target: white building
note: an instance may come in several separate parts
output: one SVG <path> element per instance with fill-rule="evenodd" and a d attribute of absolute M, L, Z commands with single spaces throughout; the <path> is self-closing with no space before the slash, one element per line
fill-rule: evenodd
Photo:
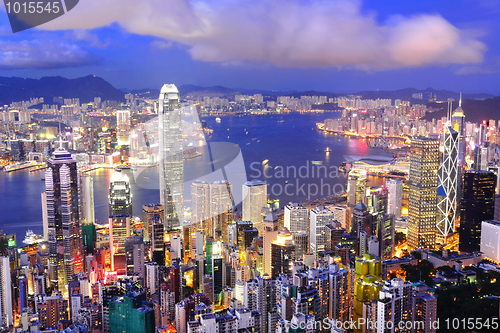
<path fill-rule="evenodd" d="M 401 180 L 395 180 L 391 179 L 386 181 L 386 187 L 388 188 L 388 192 L 387 213 L 389 214 L 393 214 L 395 218 L 399 218 L 401 215 L 402 202 L 403 192 L 403 186 Z"/>
<path fill-rule="evenodd" d="M 483 252 L 484 257 L 489 259 L 495 262 L 500 262 L 500 221 L 489 220 L 487 221 L 483 221 L 481 227 L 481 240 L 480 251 Z"/>
<path fill-rule="evenodd" d="M 0 315 L 2 325 L 9 326 L 13 326 L 13 319 L 12 296 L 11 276 L 10 271 L 10 261 L 8 257 L 0 257 Z"/>
<path fill-rule="evenodd" d="M 257 180 L 252 181 L 248 181 L 242 185 L 242 191 L 243 200 L 242 205 L 242 221 L 251 221 L 256 229 L 259 230 L 259 234 L 262 234 L 262 209 L 267 207 L 267 185 L 263 181 Z"/>
<path fill-rule="evenodd" d="M 334 212 L 325 207 L 321 206 L 315 208 L 310 211 L 310 249 L 311 253 L 315 253 L 325 250 L 325 226 L 331 224 L 335 221 L 335 217 Z"/>
<path fill-rule="evenodd" d="M 295 203 L 290 203 L 285 206 L 284 213 L 284 225 L 289 231 L 293 233 L 301 231 L 309 232 L 309 211 L 302 205 Z"/>

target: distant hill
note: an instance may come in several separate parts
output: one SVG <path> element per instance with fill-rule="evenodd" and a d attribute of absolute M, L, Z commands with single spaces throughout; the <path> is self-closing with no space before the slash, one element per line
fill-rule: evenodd
<path fill-rule="evenodd" d="M 484 120 L 500 120 L 500 97 L 489 98 L 484 100 L 478 100 L 462 99 L 462 106 L 465 116 L 465 121 L 470 122 L 478 123 Z M 447 107 L 447 103 L 428 103 L 427 106 L 439 110 L 425 115 L 423 119 L 427 120 L 438 119 L 442 117 L 446 117 Z M 458 108 L 458 101 L 453 102 L 453 109 Z"/>
<path fill-rule="evenodd" d="M 82 103 L 94 101 L 94 97 L 101 97 L 102 101 L 107 100 L 124 101 L 124 93 L 114 87 L 102 78 L 92 75 L 87 76 L 74 79 L 69 79 L 58 76 L 52 77 L 43 77 L 39 79 L 34 79 L 14 77 L 0 77 L 0 105 L 7 105 L 12 102 L 29 100 L 31 98 L 44 97 L 44 104 L 53 104 L 53 97 L 74 98 L 79 98 Z"/>
<path fill-rule="evenodd" d="M 232 89 L 220 86 L 206 87 L 197 86 L 193 85 L 183 85 L 178 87 L 181 98 L 192 97 L 190 98 L 206 97 L 234 98 L 234 96 L 242 93 Z"/>
<path fill-rule="evenodd" d="M 410 101 L 413 104 L 426 104 L 428 100 L 429 93 L 434 93 L 438 101 L 446 101 L 450 98 L 456 100 L 460 99 L 460 93 L 444 90 L 436 90 L 432 88 L 428 88 L 424 90 L 421 90 L 413 88 L 407 88 L 394 91 L 363 91 L 355 93 L 354 95 L 360 95 L 364 99 L 375 99 L 379 98 L 384 99 L 398 99 Z M 462 99 L 480 100 L 494 97 L 493 95 L 482 93 L 476 94 L 463 94 Z M 423 99 L 413 99 L 412 96 L 415 93 L 423 93 Z"/>

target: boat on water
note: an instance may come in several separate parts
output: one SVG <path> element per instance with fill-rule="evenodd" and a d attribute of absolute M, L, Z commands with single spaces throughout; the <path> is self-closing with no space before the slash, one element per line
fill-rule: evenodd
<path fill-rule="evenodd" d="M 214 120 L 218 123 L 221 123 L 221 119 L 218 117 Z"/>
<path fill-rule="evenodd" d="M 43 236 L 35 234 L 32 230 L 28 229 L 26 233 L 26 235 L 23 241 L 23 243 L 27 245 L 31 245 L 37 243 L 39 243 L 43 241 Z"/>
<path fill-rule="evenodd" d="M 325 152 L 331 152 L 332 151 L 328 146 L 325 150 Z"/>
<path fill-rule="evenodd" d="M 265 159 L 262 163 L 263 166 L 268 164 L 269 160 L 267 159 Z"/>
<path fill-rule="evenodd" d="M 312 164 L 315 165 L 321 165 L 324 163 L 321 161 L 312 161 Z"/>

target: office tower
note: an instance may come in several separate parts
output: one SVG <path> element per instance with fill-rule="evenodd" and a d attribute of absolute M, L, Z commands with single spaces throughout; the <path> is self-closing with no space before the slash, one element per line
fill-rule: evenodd
<path fill-rule="evenodd" d="M 213 286 L 214 300 L 214 304 L 219 304 L 221 301 L 221 294 L 223 290 L 225 284 L 224 271 L 224 260 L 221 254 L 214 254 L 212 257 L 212 266 Z"/>
<path fill-rule="evenodd" d="M 335 217 L 334 213 L 324 206 L 320 206 L 315 208 L 310 211 L 310 249 L 311 253 L 316 254 L 319 252 L 325 251 L 325 227 L 331 224 L 335 221 Z"/>
<path fill-rule="evenodd" d="M 341 241 L 342 241 L 342 237 L 345 230 L 346 229 L 343 229 L 338 221 L 334 221 L 332 224 L 325 226 L 325 251 L 333 251 L 337 256 L 338 246 Z"/>
<path fill-rule="evenodd" d="M 13 318 L 12 295 L 11 275 L 10 268 L 10 262 L 9 257 L 0 257 L 0 315 L 2 327 L 3 326 L 9 327 L 13 325 Z"/>
<path fill-rule="evenodd" d="M 161 89 L 159 99 L 159 156 L 160 188 L 160 200 L 165 210 L 165 215 L 164 222 L 166 230 L 181 227 L 184 219 L 184 184 L 183 145 L 180 102 L 179 93 L 177 87 L 173 84 L 165 84 Z"/>
<path fill-rule="evenodd" d="M 164 241 L 165 233 L 164 224 L 159 215 L 154 215 L 150 221 L 151 222 L 150 227 L 150 233 L 151 255 L 152 261 L 158 263 L 158 265 L 163 266 L 165 265 L 165 239 Z"/>
<path fill-rule="evenodd" d="M 351 221 L 348 217 L 348 210 L 346 206 L 333 206 L 335 207 L 330 207 L 330 210 L 333 210 L 335 215 L 335 220 L 341 223 L 341 227 L 345 229 L 349 232 L 350 232 Z"/>
<path fill-rule="evenodd" d="M 145 274 L 146 272 L 145 281 L 145 285 L 148 290 L 150 294 L 150 295 L 155 294 L 158 288 L 159 279 L 158 278 L 158 264 L 155 262 L 149 262 L 151 263 L 146 263 L 145 268 Z"/>
<path fill-rule="evenodd" d="M 214 303 L 214 280 L 212 275 L 203 275 L 202 280 L 202 288 L 203 294 L 204 294 L 209 298 L 212 303 Z"/>
<path fill-rule="evenodd" d="M 399 218 L 401 215 L 402 204 L 403 192 L 403 185 L 401 180 L 390 179 L 386 181 L 386 186 L 388 189 L 388 195 L 387 214 L 393 214 L 395 218 Z"/>
<path fill-rule="evenodd" d="M 462 97 L 460 93 L 459 106 L 453 112 L 451 115 L 451 126 L 456 133 L 457 131 L 458 157 L 458 164 L 463 168 L 465 161 L 465 149 L 466 145 L 465 138 L 465 117 L 464 112 L 461 106 L 462 102 Z M 450 119 L 450 117 L 447 118 Z M 451 109 L 451 104 L 450 107 Z"/>
<path fill-rule="evenodd" d="M 262 181 L 258 180 L 248 181 L 242 186 L 242 195 L 243 199 L 242 206 L 242 219 L 247 221 L 251 221 L 254 227 L 258 229 L 260 234 L 262 231 L 262 209 L 267 206 L 267 184 Z"/>
<path fill-rule="evenodd" d="M 284 207 L 284 227 L 289 229 L 288 230 L 293 233 L 301 231 L 304 232 L 309 233 L 309 212 L 307 208 L 300 204 L 296 203 L 290 203 Z"/>
<path fill-rule="evenodd" d="M 412 287 L 413 283 L 400 278 L 396 278 L 389 281 L 386 281 L 379 293 L 376 309 L 377 315 L 377 326 L 375 327 L 385 328 L 390 321 L 395 327 L 404 327 L 406 323 L 411 322 L 412 317 L 413 293 Z"/>
<path fill-rule="evenodd" d="M 361 257 L 357 257 L 355 264 L 354 289 L 353 318 L 354 322 L 359 323 L 361 318 L 363 318 L 367 321 L 366 315 L 363 304 L 370 303 L 378 298 L 379 291 L 382 289 L 383 281 L 381 278 L 381 273 L 382 265 L 379 258 L 372 254 L 365 254 Z M 359 332 L 362 330 L 354 330 L 355 332 Z"/>
<path fill-rule="evenodd" d="M 86 254 L 90 254 L 94 252 L 95 244 L 97 238 L 96 231 L 95 223 L 94 202 L 94 197 L 93 180 L 92 176 L 86 174 L 82 174 L 81 179 L 82 183 L 83 215 L 84 219 L 82 225 L 82 241 L 83 245 L 86 249 Z"/>
<path fill-rule="evenodd" d="M 245 231 L 248 230 L 253 229 L 253 223 L 249 221 L 237 221 L 236 224 L 236 236 L 237 236 L 235 245 L 238 245 L 238 247 L 240 254 L 246 250 L 245 243 Z"/>
<path fill-rule="evenodd" d="M 418 137 L 412 139 L 411 146 L 410 168 L 409 181 L 409 206 L 408 229 L 408 250 L 423 249 L 434 249 L 435 245 L 436 229 L 437 194 L 438 178 L 439 148 L 439 141 L 428 138 Z"/>
<path fill-rule="evenodd" d="M 116 110 L 117 125 L 116 130 L 117 141 L 118 145 L 122 146 L 123 145 L 128 145 L 130 144 L 129 137 L 131 127 L 130 126 L 130 110 L 126 109 L 125 109 Z"/>
<path fill-rule="evenodd" d="M 126 260 L 127 270 L 126 274 L 129 276 L 137 275 L 140 277 L 144 277 L 144 269 L 145 260 L 144 262 L 145 253 L 144 247 L 143 236 L 139 235 L 140 236 L 131 236 L 125 238 L 125 246 Z"/>
<path fill-rule="evenodd" d="M 310 252 L 309 234 L 305 231 L 300 231 L 298 232 L 292 233 L 293 239 L 295 246 L 295 252 L 296 260 L 302 259 L 304 254 L 309 254 Z"/>
<path fill-rule="evenodd" d="M 192 205 L 191 210 L 191 221 L 193 225 L 196 225 L 196 228 L 202 231 L 205 236 L 214 237 L 213 226 L 210 222 L 210 195 L 209 184 L 203 181 L 197 180 L 191 184 L 191 201 Z"/>
<path fill-rule="evenodd" d="M 212 219 L 214 232 L 217 240 L 221 240 L 225 243 L 229 243 L 228 229 L 232 222 L 233 208 L 233 198 L 231 184 L 227 181 L 214 181 L 210 186 L 210 210 L 210 218 Z"/>
<path fill-rule="evenodd" d="M 146 242 L 150 242 L 150 231 L 152 223 L 152 220 L 155 215 L 158 215 L 163 222 L 164 220 L 164 206 L 160 204 L 146 204 L 148 205 L 143 205 L 143 231 L 144 241 Z"/>
<path fill-rule="evenodd" d="M 295 246 L 293 242 L 293 236 L 287 228 L 280 229 L 280 231 L 275 241 L 271 242 L 271 277 L 276 278 L 280 274 L 284 274 L 289 275 L 291 272 L 291 266 L 295 259 Z"/>
<path fill-rule="evenodd" d="M 150 307 L 152 303 L 146 303 L 143 294 L 130 293 L 122 297 L 114 300 L 109 305 L 109 321 L 110 333 L 126 332 L 149 333 L 155 333 L 155 317 L 154 310 Z"/>
<path fill-rule="evenodd" d="M 360 201 L 353 210 L 352 217 L 351 234 L 356 236 L 357 241 L 360 242 L 360 236 L 361 232 L 365 232 L 367 236 L 372 235 L 373 221 L 373 216 L 368 211 L 366 206 Z M 357 248 L 359 251 L 359 244 Z"/>
<path fill-rule="evenodd" d="M 342 267 L 338 264 L 329 265 L 329 288 L 328 317 L 338 321 L 344 322 L 348 320 L 350 316 L 350 270 Z"/>
<path fill-rule="evenodd" d="M 367 184 L 366 171 L 364 170 L 353 169 L 353 170 L 349 172 L 348 179 L 347 188 L 348 200 L 347 202 L 350 207 L 356 206 L 358 203 L 363 201 Z"/>
<path fill-rule="evenodd" d="M 379 246 L 378 254 L 381 258 L 383 260 L 391 259 L 393 257 L 395 248 L 395 220 L 393 215 L 389 214 L 379 214 L 377 217 L 377 230 L 375 234 L 377 238 Z"/>
<path fill-rule="evenodd" d="M 268 277 L 269 276 L 263 277 L 259 276 L 254 279 L 249 280 L 245 282 L 244 291 L 244 303 L 245 307 L 252 311 L 258 311 L 261 313 L 260 324 L 262 328 L 262 332 L 274 332 L 269 330 L 268 329 L 269 313 L 276 307 L 277 303 L 276 295 L 277 293 L 277 285 L 275 280 Z"/>
<path fill-rule="evenodd" d="M 67 283 L 71 280 L 71 275 L 82 270 L 82 249 L 81 230 L 79 218 L 79 176 L 76 162 L 67 151 L 59 148 L 47 162 L 47 169 L 45 173 L 46 199 L 48 226 L 49 258 L 49 273 L 51 284 L 60 290 L 65 292 Z"/>
<path fill-rule="evenodd" d="M 474 162 L 474 169 L 480 171 L 487 171 L 488 169 L 489 157 L 489 143 L 490 142 L 486 141 L 481 144 L 482 145 L 477 145 L 474 150 L 473 154 Z"/>
<path fill-rule="evenodd" d="M 423 323 L 423 327 L 414 331 L 425 333 L 435 333 L 437 328 L 436 326 L 437 318 L 437 295 L 434 294 L 434 289 L 430 289 L 427 285 L 421 282 L 413 283 L 412 312 L 412 317 L 411 322 L 416 323 Z"/>
<path fill-rule="evenodd" d="M 276 240 L 279 232 L 279 222 L 277 218 L 274 214 L 270 213 L 264 218 L 263 225 L 263 247 L 264 273 L 270 275 L 271 273 L 271 243 Z"/>
<path fill-rule="evenodd" d="M 459 251 L 471 252 L 480 250 L 481 225 L 481 221 L 492 220 L 494 216 L 495 188 L 496 182 L 496 176 L 493 172 L 469 170 L 465 172 L 463 179 L 463 193 L 460 210 L 460 216 Z"/>
<path fill-rule="evenodd" d="M 126 274 L 125 238 L 130 236 L 130 220 L 132 216 L 132 198 L 129 179 L 127 175 L 118 170 L 112 175 L 109 191 L 109 236 L 110 248 L 111 270 L 116 271 L 118 275 Z"/>
<path fill-rule="evenodd" d="M 459 168 L 459 157 L 460 135 L 452 126 L 451 112 L 451 102 L 449 108 L 448 119 L 443 130 L 443 148 L 442 159 L 438 174 L 438 189 L 437 193 L 438 197 L 437 214 L 437 241 L 442 244 L 446 244 L 446 238 L 451 234 L 455 232 L 455 223 L 457 212 L 456 213 L 458 201 L 460 169 Z M 462 127 L 459 123 L 455 123 L 457 128 Z"/>

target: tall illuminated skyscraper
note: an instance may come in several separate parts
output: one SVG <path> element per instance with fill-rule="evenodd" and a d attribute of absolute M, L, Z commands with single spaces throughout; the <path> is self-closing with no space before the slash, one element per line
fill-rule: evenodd
<path fill-rule="evenodd" d="M 67 285 L 71 278 L 71 275 L 82 270 L 82 247 L 79 205 L 79 176 L 76 162 L 66 150 L 59 148 L 54 152 L 52 157 L 48 160 L 45 174 L 46 200 L 48 227 L 49 259 L 49 277 L 52 285 L 57 287 L 61 291 L 67 291 Z"/>
<path fill-rule="evenodd" d="M 293 236 L 287 228 L 282 228 L 279 233 L 276 240 L 271 242 L 271 277 L 274 278 L 278 277 L 279 274 L 285 274 L 290 275 L 292 271 L 291 268 L 293 262 L 296 259 L 295 254 L 295 246 L 293 240 Z"/>
<path fill-rule="evenodd" d="M 159 99 L 159 160 L 160 200 L 165 209 L 165 218 L 164 222 L 166 230 L 181 227 L 184 217 L 184 184 L 183 145 L 180 102 L 179 92 L 177 88 L 174 84 L 165 84 L 161 89 Z"/>
<path fill-rule="evenodd" d="M 110 246 L 111 268 L 112 271 L 117 271 L 118 274 L 126 274 L 125 238 L 130 236 L 130 220 L 132 216 L 132 197 L 130 189 L 130 184 L 128 176 L 120 171 L 115 171 L 111 179 L 109 191 L 109 236 Z"/>
<path fill-rule="evenodd" d="M 460 93 L 459 107 L 455 109 L 451 115 L 451 127 L 457 132 L 458 136 L 458 162 L 460 166 L 463 166 L 465 162 L 465 117 L 464 112 L 461 106 L 462 104 L 462 97 Z M 447 118 L 450 119 L 450 117 Z"/>
<path fill-rule="evenodd" d="M 409 179 L 409 206 L 408 229 L 408 250 L 420 249 L 433 249 L 435 245 L 436 233 L 437 188 L 438 184 L 439 144 L 438 140 L 422 137 L 413 137 L 411 144 L 410 170 Z"/>
<path fill-rule="evenodd" d="M 464 174 L 463 181 L 463 196 L 461 201 L 460 216 L 459 250 L 466 252 L 480 251 L 481 237 L 481 227 L 483 221 L 492 220 L 494 216 L 496 176 L 493 172 L 470 170 Z"/>
<path fill-rule="evenodd" d="M 449 106 L 447 121 L 443 130 L 443 146 L 442 161 L 439 169 L 438 176 L 439 183 L 438 190 L 437 223 L 437 241 L 444 244 L 447 237 L 455 231 L 455 222 L 457 209 L 459 186 L 459 177 L 460 173 L 459 166 L 459 142 L 460 136 L 458 131 L 451 126 L 451 102 Z"/>
<path fill-rule="evenodd" d="M 225 243 L 229 243 L 228 232 L 229 227 L 232 223 L 233 207 L 233 197 L 231 185 L 228 181 L 216 181 L 210 185 L 210 215 L 213 221 L 213 226 L 215 234 L 217 240 L 221 239 Z"/>
<path fill-rule="evenodd" d="M 130 110 L 126 109 L 119 109 L 121 110 L 116 110 L 117 124 L 116 132 L 117 140 L 118 145 L 129 145 L 130 143 L 129 139 L 130 129 Z"/>
<path fill-rule="evenodd" d="M 267 184 L 262 181 L 259 180 L 249 181 L 243 184 L 242 193 L 243 198 L 242 209 L 242 220 L 247 221 L 251 221 L 256 229 L 257 229 L 261 235 L 263 230 L 262 209 L 263 207 L 267 207 Z"/>

